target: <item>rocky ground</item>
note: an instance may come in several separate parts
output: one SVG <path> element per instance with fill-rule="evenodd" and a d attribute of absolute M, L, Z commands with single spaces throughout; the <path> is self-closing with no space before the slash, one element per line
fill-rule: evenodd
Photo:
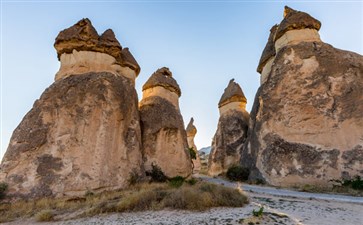
<path fill-rule="evenodd" d="M 148 211 L 132 213 L 112 214 L 74 220 L 49 223 L 38 223 L 46 225 L 64 224 L 68 225 L 87 224 L 190 224 L 256 224 L 279 225 L 283 224 L 288 225 L 326 225 L 336 224 L 353 225 L 363 224 L 363 198 L 339 195 L 321 194 L 317 194 L 265 187 L 249 185 L 242 185 L 204 176 L 200 178 L 222 185 L 231 186 L 243 189 L 250 198 L 250 204 L 242 208 L 216 208 L 202 212 L 178 211 L 176 210 Z M 257 211 L 262 205 L 264 209 L 262 217 L 253 217 L 253 210 Z M 8 224 L 36 224 L 33 219 L 24 221 L 18 221 Z"/>

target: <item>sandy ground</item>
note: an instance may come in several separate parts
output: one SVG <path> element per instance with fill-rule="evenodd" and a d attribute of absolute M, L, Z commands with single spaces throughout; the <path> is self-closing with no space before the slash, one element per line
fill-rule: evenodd
<path fill-rule="evenodd" d="M 315 194 L 256 186 L 248 185 L 242 185 L 208 177 L 201 177 L 211 182 L 243 189 L 250 199 L 250 204 L 242 208 L 216 208 L 202 212 L 179 211 L 175 210 L 148 211 L 133 213 L 125 213 L 102 215 L 93 217 L 74 220 L 49 223 L 35 223 L 33 219 L 22 221 L 7 224 L 41 224 L 46 225 L 65 224 L 69 225 L 88 224 L 161 224 L 234 224 L 246 224 L 250 225 L 254 224 L 279 225 L 285 224 L 314 225 L 363 225 L 363 198 L 338 195 L 320 194 Z M 254 217 L 251 212 L 258 209 L 262 206 L 264 207 L 264 212 L 262 217 Z"/>

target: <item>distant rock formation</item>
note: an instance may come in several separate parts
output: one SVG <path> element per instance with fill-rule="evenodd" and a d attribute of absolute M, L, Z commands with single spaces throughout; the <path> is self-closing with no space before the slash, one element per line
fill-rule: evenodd
<path fill-rule="evenodd" d="M 0 171 L 0 181 L 5 181 L 9 186 L 9 195 L 15 197 L 29 198 L 61 196 L 66 195 L 82 195 L 87 191 L 98 191 L 122 188 L 127 186 L 130 173 L 134 172 L 142 174 L 141 133 L 139 122 L 138 99 L 134 86 L 134 80 L 140 69 L 128 50 L 122 49 L 111 29 L 99 36 L 88 19 L 83 19 L 71 27 L 61 32 L 56 39 L 55 46 L 62 66 L 56 76 L 56 81 L 48 88 L 44 92 L 23 119 L 12 135 L 9 146 L 2 161 Z"/>
<path fill-rule="evenodd" d="M 248 140 L 245 144 L 241 164 L 252 169 L 251 179 L 263 179 L 272 185 L 283 186 L 290 186 L 310 184 L 327 186 L 331 179 L 351 178 L 357 175 L 363 176 L 363 57 L 355 53 L 336 49 L 320 40 L 318 32 L 322 24 L 308 14 L 285 7 L 284 18 L 280 24 L 273 27 L 266 47 L 263 53 L 257 70 L 261 73 L 261 86 L 257 92 L 251 114 L 251 122 L 248 135 Z"/>
<path fill-rule="evenodd" d="M 220 114 L 217 130 L 213 139 L 211 152 L 209 156 L 208 165 L 208 175 L 215 176 L 221 174 L 227 171 L 229 167 L 239 164 L 242 148 L 247 136 L 249 116 L 248 112 L 246 110 L 247 101 L 242 90 L 238 84 L 231 79 L 221 98 L 218 105 Z"/>
<path fill-rule="evenodd" d="M 192 167 L 190 155 L 188 149 L 187 137 L 182 116 L 179 109 L 179 98 L 181 94 L 179 86 L 173 77 L 169 69 L 165 67 L 163 67 L 152 74 L 143 87 L 143 98 L 139 105 L 140 114 L 141 118 L 142 132 L 143 154 L 145 163 L 145 170 L 151 170 L 151 164 L 159 166 L 166 176 L 171 177 L 179 176 L 188 177 L 192 172 Z"/>
<path fill-rule="evenodd" d="M 193 173 L 199 173 L 201 169 L 201 163 L 197 148 L 194 142 L 194 138 L 197 132 L 197 130 L 193 123 L 194 123 L 194 119 L 192 117 L 186 129 L 187 135 L 187 140 L 189 148 L 193 148 L 193 149 L 196 154 L 196 159 L 192 159 L 193 165 Z"/>

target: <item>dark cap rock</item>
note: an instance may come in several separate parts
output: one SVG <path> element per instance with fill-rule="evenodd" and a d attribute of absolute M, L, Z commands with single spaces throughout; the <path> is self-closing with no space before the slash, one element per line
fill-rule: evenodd
<path fill-rule="evenodd" d="M 70 54 L 73 50 L 82 51 L 91 51 L 103 53 L 113 56 L 118 64 L 129 67 L 136 72 L 136 75 L 138 75 L 140 71 L 140 67 L 130 52 L 127 48 L 123 49 L 120 43 L 116 38 L 114 33 L 111 29 L 107 29 L 100 37 L 89 19 L 86 18 L 79 21 L 72 26 L 60 32 L 56 38 L 54 46 L 57 51 L 58 59 L 60 59 L 60 56 L 64 53 Z"/>
<path fill-rule="evenodd" d="M 276 34 L 274 39 L 275 41 L 278 39 L 289 30 L 310 29 L 314 29 L 318 31 L 320 30 L 321 26 L 321 22 L 304 12 L 301 12 L 293 9 L 287 6 L 285 6 L 284 14 L 284 18 L 280 24 L 276 32 Z"/>
<path fill-rule="evenodd" d="M 154 87 L 159 86 L 163 87 L 175 93 L 180 97 L 181 95 L 181 91 L 179 86 L 176 81 L 172 76 L 172 74 L 168 67 L 162 67 L 152 74 L 145 84 L 144 84 L 142 89 L 143 91 L 150 88 Z"/>
<path fill-rule="evenodd" d="M 139 65 L 129 50 L 129 48 L 123 48 L 121 52 L 121 64 L 122 66 L 126 66 L 130 68 L 136 72 L 136 76 L 137 75 L 140 73 L 140 67 Z"/>
<path fill-rule="evenodd" d="M 271 57 L 275 56 L 276 53 L 274 43 L 275 45 L 274 38 L 275 34 L 278 28 L 278 25 L 276 24 L 270 29 L 270 33 L 267 44 L 266 45 L 263 51 L 257 68 L 257 72 L 261 73 L 263 69 L 263 68 Z"/>
<path fill-rule="evenodd" d="M 224 92 L 218 104 L 219 107 L 221 107 L 231 102 L 243 102 L 247 103 L 247 100 L 240 86 L 235 82 L 234 83 L 234 79 L 231 79 L 227 87 L 227 88 L 224 89 Z"/>
<path fill-rule="evenodd" d="M 197 130 L 193 123 L 194 123 L 194 121 L 193 117 L 192 117 L 186 128 L 186 131 L 188 136 L 191 135 L 195 135 L 197 132 Z"/>

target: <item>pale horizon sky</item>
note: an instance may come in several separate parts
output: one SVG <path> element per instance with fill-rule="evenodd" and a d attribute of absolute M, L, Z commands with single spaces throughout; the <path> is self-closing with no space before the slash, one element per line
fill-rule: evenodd
<path fill-rule="evenodd" d="M 169 67 L 181 88 L 180 108 L 186 125 L 193 116 L 198 130 L 195 140 L 198 149 L 211 145 L 212 138 L 216 130 L 219 116 L 218 102 L 230 79 L 235 78 L 242 88 L 248 101 L 247 112 L 251 109 L 255 94 L 259 86 L 259 75 L 256 71 L 257 64 L 268 37 L 270 28 L 282 20 L 284 6 L 287 5 L 297 10 L 306 12 L 322 22 L 322 27 L 319 33 L 323 41 L 337 48 L 363 54 L 363 1 L 150 1 L 11 1 L 1 0 L 1 65 L 1 121 L 0 160 L 5 152 L 12 133 L 45 89 L 53 83 L 55 74 L 58 70 L 60 65 L 53 46 L 55 38 L 60 31 L 71 26 L 83 18 L 89 18 L 99 34 L 110 27 L 123 47 L 128 47 L 141 67 L 141 72 L 136 81 L 136 89 L 140 100 L 142 96 L 142 86 L 154 71 L 164 66 Z"/>

